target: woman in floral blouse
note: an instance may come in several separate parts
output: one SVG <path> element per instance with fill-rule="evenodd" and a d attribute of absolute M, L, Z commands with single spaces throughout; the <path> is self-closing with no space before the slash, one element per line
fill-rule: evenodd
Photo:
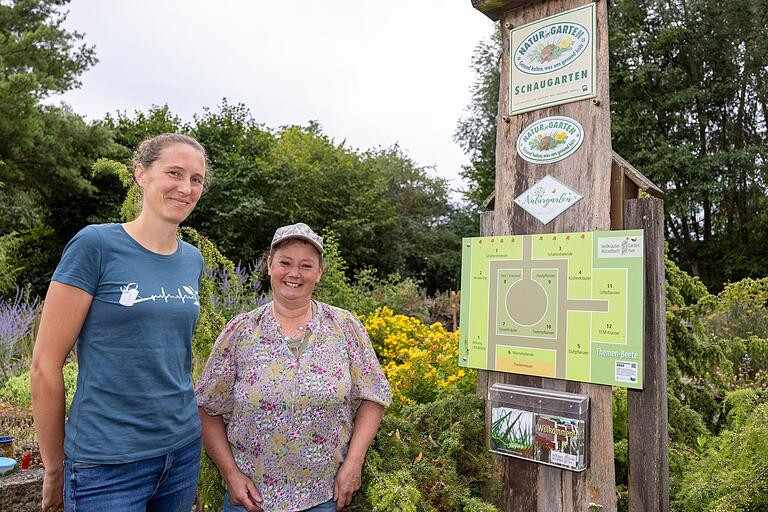
<path fill-rule="evenodd" d="M 390 389 L 362 324 L 350 312 L 312 300 L 312 293 L 324 270 L 322 239 L 304 223 L 279 228 L 273 238 L 268 263 L 273 301 L 253 311 L 239 315 L 230 321 L 218 339 L 196 389 L 206 451 L 218 466 L 227 488 L 224 511 L 339 511 L 350 503 L 361 482 L 361 472 L 365 454 L 377 431 L 385 408 L 391 403 Z"/>

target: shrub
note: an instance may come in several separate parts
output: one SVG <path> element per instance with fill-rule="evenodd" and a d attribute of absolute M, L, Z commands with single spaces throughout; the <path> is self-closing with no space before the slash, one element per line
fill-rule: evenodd
<path fill-rule="evenodd" d="M 753 390 L 741 390 L 726 396 L 724 403 L 727 420 L 726 427 L 719 436 L 704 444 L 700 452 L 689 455 L 689 464 L 679 489 L 672 503 L 672 510 L 691 512 L 755 512 L 768 510 L 768 428 L 768 400 Z"/>
<path fill-rule="evenodd" d="M 357 272 L 351 282 L 347 277 L 348 269 L 346 262 L 340 252 L 338 242 L 333 233 L 326 231 L 324 235 L 324 255 L 326 266 L 323 276 L 314 293 L 315 298 L 321 301 L 353 312 L 360 316 L 368 315 L 380 307 L 387 307 L 399 313 L 417 317 L 423 321 L 427 321 L 429 316 L 424 293 L 413 279 L 403 279 L 397 274 L 393 274 L 383 279 L 377 276 L 376 271 L 372 269 L 363 269 Z"/>
<path fill-rule="evenodd" d="M 0 399 L 4 400 L 18 407 L 25 408 L 31 407 L 30 375 L 28 371 L 20 375 L 9 379 L 0 390 Z M 64 385 L 65 389 L 66 410 L 68 413 L 76 389 L 78 370 L 77 364 L 72 362 L 64 365 L 63 370 Z"/>
<path fill-rule="evenodd" d="M 206 269 L 206 274 L 215 284 L 212 300 L 213 308 L 226 319 L 230 319 L 241 313 L 255 309 L 270 299 L 262 293 L 262 285 L 263 275 L 260 269 L 263 263 L 255 262 L 245 266 L 238 264 L 232 272 L 222 269 Z"/>
<path fill-rule="evenodd" d="M 428 403 L 435 399 L 439 391 L 452 385 L 468 391 L 474 388 L 475 371 L 458 367 L 458 332 L 449 332 L 439 323 L 426 325 L 416 318 L 395 314 L 390 308 L 382 307 L 365 317 L 363 322 L 393 390 L 393 400 L 396 408 L 407 404 Z"/>
<path fill-rule="evenodd" d="M 369 451 L 364 468 L 363 485 L 350 508 L 361 510 L 388 511 L 396 510 L 427 511 L 433 512 L 448 510 L 470 512 L 496 512 L 495 507 L 481 499 L 482 495 L 495 496 L 500 489 L 490 454 L 484 444 L 484 402 L 472 393 L 465 393 L 453 386 L 440 392 L 434 402 L 405 407 L 402 416 L 389 411 L 385 416 L 375 440 Z"/>

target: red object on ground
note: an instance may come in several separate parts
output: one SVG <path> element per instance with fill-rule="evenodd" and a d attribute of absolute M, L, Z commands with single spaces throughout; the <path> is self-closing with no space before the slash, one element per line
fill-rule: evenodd
<path fill-rule="evenodd" d="M 28 470 L 29 468 L 31 456 L 29 452 L 25 452 L 23 456 L 23 458 L 21 466 L 21 470 Z"/>

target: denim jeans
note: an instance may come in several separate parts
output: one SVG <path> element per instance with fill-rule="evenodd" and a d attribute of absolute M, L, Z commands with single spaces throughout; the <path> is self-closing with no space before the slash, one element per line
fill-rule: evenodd
<path fill-rule="evenodd" d="M 189 512 L 194 504 L 199 475 L 199 465 L 201 449 L 201 441 L 199 437 L 178 450 L 156 457 L 123 464 L 90 464 L 65 459 L 64 503 L 66 512 Z"/>
<path fill-rule="evenodd" d="M 303 512 L 336 512 L 336 502 L 330 499 L 329 501 L 319 504 L 304 510 Z M 240 505 L 232 505 L 227 491 L 224 498 L 224 512 L 247 512 L 246 508 Z"/>

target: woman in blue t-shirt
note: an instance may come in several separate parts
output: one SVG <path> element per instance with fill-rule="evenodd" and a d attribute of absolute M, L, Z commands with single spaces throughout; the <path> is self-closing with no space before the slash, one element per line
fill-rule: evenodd
<path fill-rule="evenodd" d="M 177 238 L 177 229 L 194 208 L 204 188 L 207 171 L 206 151 L 196 140 L 180 134 L 163 134 L 140 143 L 133 160 L 134 178 L 142 192 L 142 211 L 136 219 L 124 224 L 103 224 L 84 227 L 68 244 L 48 288 L 32 360 L 31 383 L 36 431 L 45 470 L 42 508 L 87 511 L 190 511 L 194 501 L 199 471 L 200 429 L 191 376 L 191 340 L 199 313 L 199 291 L 204 262 L 199 250 Z M 79 368 L 77 388 L 66 424 L 62 366 L 76 342 Z"/>

